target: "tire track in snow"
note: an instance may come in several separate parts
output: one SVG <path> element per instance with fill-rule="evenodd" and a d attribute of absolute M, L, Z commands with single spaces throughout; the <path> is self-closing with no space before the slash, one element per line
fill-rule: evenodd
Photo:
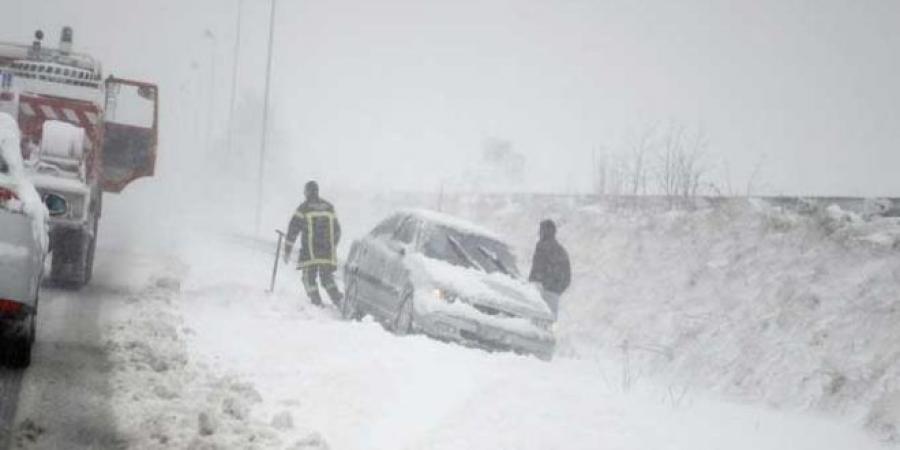
<path fill-rule="evenodd" d="M 0 369 L 0 449 L 5 449 L 9 447 L 14 426 L 14 421 L 23 374 L 23 370 Z"/>

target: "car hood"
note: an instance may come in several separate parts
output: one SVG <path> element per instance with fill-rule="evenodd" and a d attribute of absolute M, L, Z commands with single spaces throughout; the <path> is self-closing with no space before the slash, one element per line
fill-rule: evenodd
<path fill-rule="evenodd" d="M 419 254 L 408 256 L 411 273 L 415 276 L 417 285 L 433 286 L 447 291 L 478 307 L 483 312 L 494 314 L 498 311 L 513 316 L 546 320 L 552 320 L 552 315 L 536 286 L 519 279 L 500 273 L 489 274 L 478 270 L 460 267 Z"/>

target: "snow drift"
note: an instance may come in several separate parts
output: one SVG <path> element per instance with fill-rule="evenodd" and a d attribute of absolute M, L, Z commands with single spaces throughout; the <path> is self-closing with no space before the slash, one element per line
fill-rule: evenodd
<path fill-rule="evenodd" d="M 496 200 L 461 202 L 456 206 L 464 215 L 488 217 L 492 227 L 510 231 L 523 256 L 530 254 L 540 218 L 551 217 L 559 219 L 561 240 L 571 253 L 575 271 L 573 289 L 564 297 L 558 331 L 559 351 L 576 357 L 607 358 L 613 354 L 628 364 L 629 376 L 654 375 L 671 377 L 673 383 L 716 391 L 729 397 L 765 402 L 775 406 L 798 407 L 859 415 L 866 425 L 888 440 L 900 440 L 900 332 L 896 325 L 900 317 L 900 219 L 874 216 L 867 219 L 834 206 L 813 208 L 804 213 L 791 212 L 762 202 L 737 201 L 689 212 L 558 203 L 522 202 Z"/>
<path fill-rule="evenodd" d="M 439 200 L 443 210 L 505 232 L 526 271 L 542 218 L 554 218 L 560 223 L 560 240 L 571 254 L 574 273 L 573 288 L 563 297 L 557 330 L 558 356 L 602 360 L 614 358 L 626 365 L 624 377 L 634 379 L 651 376 L 687 389 L 712 391 L 733 399 L 764 403 L 778 407 L 810 409 L 854 416 L 886 440 L 900 440 L 900 330 L 895 326 L 900 317 L 900 219 L 857 214 L 828 203 L 788 209 L 753 200 L 740 199 L 711 203 L 690 211 L 672 210 L 657 203 L 588 202 L 572 197 L 442 195 Z M 437 198 L 418 195 L 394 195 L 369 198 L 365 206 L 337 202 L 338 208 L 389 211 L 403 205 L 433 206 Z"/>
<path fill-rule="evenodd" d="M 562 300 L 557 328 L 557 357 L 608 361 L 611 357 L 626 366 L 621 377 L 633 380 L 650 377 L 693 392 L 709 391 L 735 400 L 761 403 L 784 408 L 822 411 L 850 416 L 888 440 L 900 440 L 900 332 L 895 325 L 900 313 L 900 243 L 899 220 L 861 211 L 854 213 L 845 203 L 776 206 L 763 202 L 741 199 L 707 202 L 691 210 L 671 210 L 665 202 L 618 199 L 602 202 L 567 196 L 481 195 L 340 192 L 325 186 L 323 196 L 334 203 L 348 238 L 362 235 L 391 213 L 410 207 L 438 209 L 501 232 L 517 253 L 520 268 L 527 272 L 541 219 L 552 218 L 559 222 L 559 239 L 569 251 L 573 262 L 573 284 Z M 268 221 L 274 226 L 285 223 L 297 200 L 295 191 L 272 193 Z M 341 244 L 338 252 L 345 255 L 350 245 Z"/>

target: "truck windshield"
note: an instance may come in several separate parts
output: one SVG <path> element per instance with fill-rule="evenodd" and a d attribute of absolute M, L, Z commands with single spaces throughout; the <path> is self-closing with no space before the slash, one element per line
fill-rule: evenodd
<path fill-rule="evenodd" d="M 438 226 L 431 229 L 423 247 L 423 252 L 427 257 L 444 261 L 457 266 L 469 268 L 490 273 L 499 272 L 518 278 L 519 274 L 514 257 L 506 244 L 484 236 L 463 233 L 447 227 Z"/>

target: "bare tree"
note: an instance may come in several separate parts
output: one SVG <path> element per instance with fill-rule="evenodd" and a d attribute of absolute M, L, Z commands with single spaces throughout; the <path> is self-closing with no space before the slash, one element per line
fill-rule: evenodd
<path fill-rule="evenodd" d="M 703 164 L 703 160 L 708 146 L 708 140 L 705 134 L 702 130 L 698 130 L 693 134 L 686 137 L 686 144 L 679 160 L 680 195 L 684 198 L 692 198 L 697 196 L 699 189 L 707 171 Z"/>
<path fill-rule="evenodd" d="M 660 191 L 666 196 L 670 198 L 674 197 L 677 193 L 679 183 L 678 176 L 679 159 L 684 152 L 684 127 L 673 123 L 669 126 L 662 139 L 662 147 L 658 159 L 656 177 Z"/>
<path fill-rule="evenodd" d="M 708 139 L 701 129 L 691 134 L 683 125 L 671 123 L 661 139 L 661 150 L 658 156 L 656 171 L 656 180 L 661 193 L 669 199 L 670 206 L 677 200 L 687 203 L 691 199 L 697 196 L 706 176 L 707 169 L 703 162 L 708 146 Z"/>
<path fill-rule="evenodd" d="M 628 145 L 627 161 L 628 173 L 628 184 L 629 194 L 634 195 L 642 195 L 647 193 L 648 167 L 648 161 L 655 150 L 656 142 L 656 125 L 650 125 L 645 127 L 638 133 L 632 137 Z"/>
<path fill-rule="evenodd" d="M 693 132 L 677 122 L 671 122 L 663 131 L 655 124 L 645 126 L 627 140 L 621 151 L 609 155 L 604 148 L 593 152 L 593 170 L 594 192 L 599 195 L 612 196 L 626 195 L 632 197 L 658 193 L 668 197 L 670 206 L 678 202 L 689 203 L 690 199 L 695 198 L 704 187 L 710 187 L 714 193 L 718 189 L 706 180 L 708 170 L 705 161 L 709 144 L 705 133 L 700 128 Z"/>

